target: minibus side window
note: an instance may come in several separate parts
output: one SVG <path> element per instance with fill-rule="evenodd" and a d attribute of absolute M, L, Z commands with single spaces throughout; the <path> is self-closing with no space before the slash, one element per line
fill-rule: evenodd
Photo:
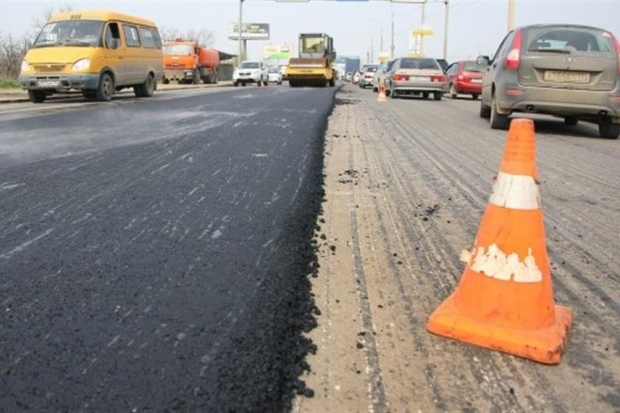
<path fill-rule="evenodd" d="M 123 24 L 123 28 L 125 36 L 126 45 L 129 47 L 140 47 L 141 44 L 138 30 L 136 26 L 134 26 Z"/>
<path fill-rule="evenodd" d="M 106 29 L 105 36 L 105 47 L 110 49 L 114 49 L 119 48 L 121 44 L 119 27 L 117 23 L 109 23 Z"/>
<path fill-rule="evenodd" d="M 153 31 L 149 28 L 145 27 L 140 27 L 140 33 L 144 47 L 147 48 L 151 49 L 156 48 L 156 38 L 155 40 Z"/>
<path fill-rule="evenodd" d="M 162 43 L 161 38 L 157 29 L 152 29 L 153 34 L 155 39 L 155 45 L 156 49 L 162 49 Z"/>

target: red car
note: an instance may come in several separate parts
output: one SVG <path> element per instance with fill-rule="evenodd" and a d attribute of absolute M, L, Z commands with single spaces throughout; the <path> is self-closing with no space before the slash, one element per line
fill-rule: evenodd
<path fill-rule="evenodd" d="M 452 99 L 456 99 L 458 94 L 467 94 L 471 95 L 473 99 L 477 99 L 482 90 L 482 79 L 484 74 L 487 70 L 487 66 L 483 66 L 476 63 L 476 61 L 458 61 L 451 64 L 446 71 L 446 86 L 448 90 L 447 92 Z"/>

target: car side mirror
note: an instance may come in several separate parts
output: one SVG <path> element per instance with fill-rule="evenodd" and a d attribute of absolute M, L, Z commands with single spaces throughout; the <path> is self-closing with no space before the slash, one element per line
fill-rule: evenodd
<path fill-rule="evenodd" d="M 490 56 L 483 55 L 481 56 L 479 56 L 476 60 L 476 64 L 483 66 L 487 66 L 490 64 L 491 60 L 489 57 Z"/>

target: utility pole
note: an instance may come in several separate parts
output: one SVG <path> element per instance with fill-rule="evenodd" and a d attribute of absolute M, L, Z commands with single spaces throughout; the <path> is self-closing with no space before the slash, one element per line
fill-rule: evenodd
<path fill-rule="evenodd" d="M 514 29 L 515 13 L 515 0 L 508 0 L 508 32 L 512 31 Z"/>
<path fill-rule="evenodd" d="M 380 40 L 380 48 L 379 53 L 382 53 L 384 50 L 383 33 L 383 27 L 381 27 Z"/>
<path fill-rule="evenodd" d="M 240 64 L 243 59 L 243 46 L 242 35 L 243 13 L 243 1 L 245 0 L 239 0 L 239 19 L 238 26 L 239 24 L 238 31 L 238 64 Z"/>
<path fill-rule="evenodd" d="M 390 55 L 390 59 L 394 59 L 395 51 L 395 46 L 394 42 L 395 36 L 394 17 L 394 14 L 392 10 L 391 30 L 391 42 Z"/>
<path fill-rule="evenodd" d="M 424 39 L 425 35 L 424 33 L 424 29 L 426 22 L 425 10 L 426 6 L 426 2 L 421 4 L 421 8 L 422 6 L 421 17 L 421 27 L 422 33 L 420 36 L 420 57 L 424 57 L 425 53 L 424 52 Z"/>
<path fill-rule="evenodd" d="M 447 62 L 448 47 L 448 43 L 449 21 L 449 0 L 444 0 L 445 9 L 444 28 L 443 57 Z"/>

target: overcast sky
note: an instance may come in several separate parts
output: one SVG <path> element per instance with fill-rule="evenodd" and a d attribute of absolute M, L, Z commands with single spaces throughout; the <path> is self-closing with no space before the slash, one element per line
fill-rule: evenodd
<path fill-rule="evenodd" d="M 391 41 L 391 25 L 394 21 L 395 55 L 406 54 L 410 46 L 410 31 L 422 23 L 422 6 L 417 4 L 398 4 L 385 0 L 356 1 L 324 0 L 312 0 L 307 3 L 283 3 L 272 0 L 245 0 L 243 4 L 243 21 L 270 24 L 271 36 L 270 41 L 248 41 L 248 58 L 261 59 L 264 46 L 270 43 L 297 43 L 298 34 L 304 32 L 325 32 L 334 37 L 335 47 L 339 55 L 357 55 L 365 60 L 372 48 L 376 59 L 381 48 L 381 37 L 384 51 L 389 52 Z M 43 16 L 43 11 L 48 7 L 70 6 L 74 9 L 108 9 L 142 16 L 153 20 L 160 26 L 171 29 L 194 30 L 208 29 L 215 34 L 214 48 L 233 54 L 237 53 L 237 42 L 228 39 L 229 24 L 239 20 L 239 0 L 173 1 L 22 1 L 0 0 L 0 34 L 5 36 L 9 33 L 20 36 L 32 31 L 32 19 Z M 492 54 L 507 31 L 508 0 L 450 0 L 450 19 L 448 41 L 448 61 L 476 57 L 479 53 Z M 516 25 L 539 23 L 578 23 L 600 27 L 620 36 L 620 0 L 592 1 L 549 0 L 545 1 L 516 0 Z M 442 57 L 445 7 L 443 1 L 428 0 L 426 7 L 426 24 L 434 30 L 434 35 L 425 38 L 424 47 L 427 56 Z"/>

